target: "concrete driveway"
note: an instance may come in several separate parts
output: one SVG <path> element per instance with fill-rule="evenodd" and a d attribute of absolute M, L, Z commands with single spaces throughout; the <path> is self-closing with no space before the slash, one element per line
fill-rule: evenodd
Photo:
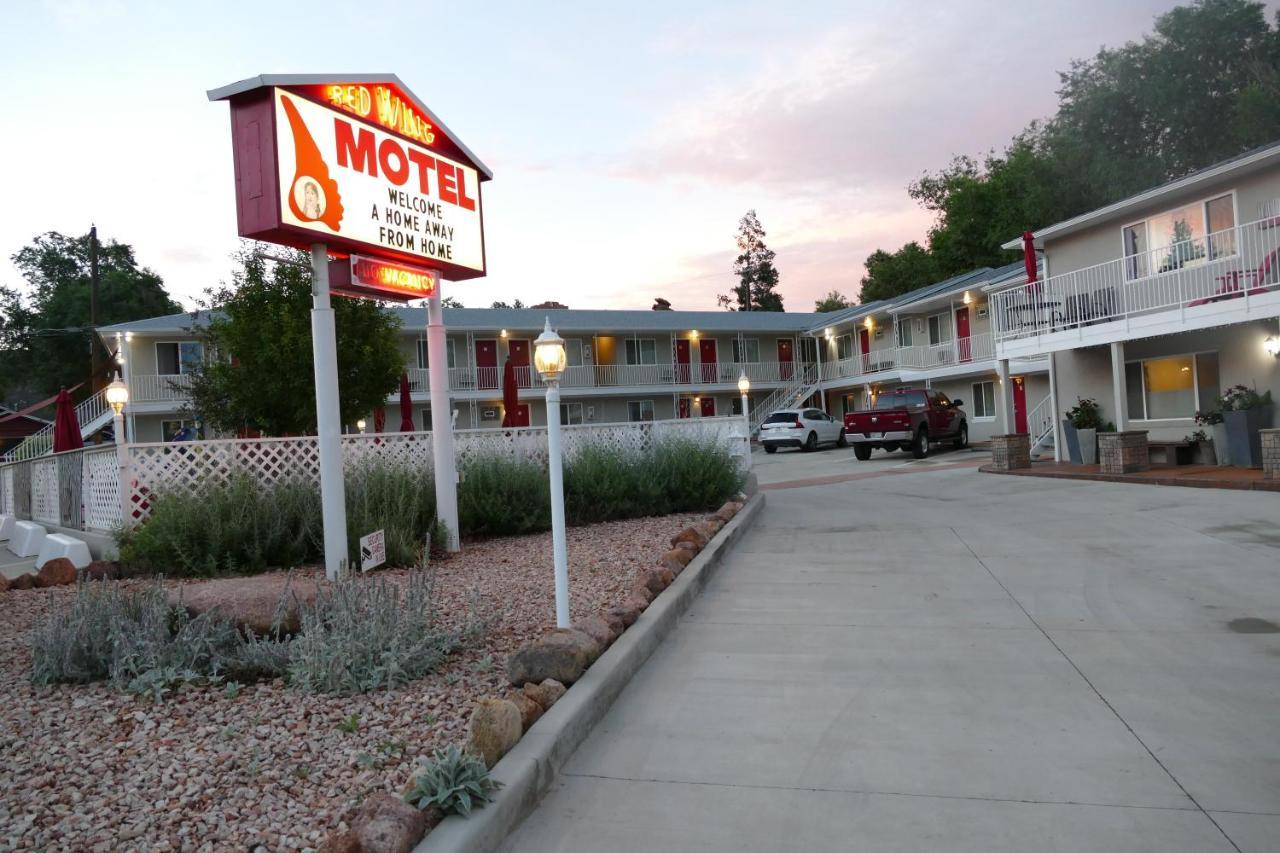
<path fill-rule="evenodd" d="M 906 474 L 770 492 L 767 513 L 573 758 L 543 803 L 507 842 L 507 851 L 923 851 L 1272 851 L 1280 849 L 1280 585 L 1280 495 L 1014 478 L 939 466 Z"/>

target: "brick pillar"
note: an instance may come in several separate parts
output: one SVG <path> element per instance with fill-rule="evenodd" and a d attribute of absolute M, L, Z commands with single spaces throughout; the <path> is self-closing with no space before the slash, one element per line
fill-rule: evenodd
<path fill-rule="evenodd" d="M 1280 429 L 1260 429 L 1263 472 L 1264 479 L 1275 480 L 1280 480 Z"/>
<path fill-rule="evenodd" d="M 994 435 L 991 440 L 992 454 L 992 466 L 995 470 L 1004 471 L 1031 467 L 1030 451 L 1031 447 L 1031 440 L 1029 434 Z"/>
<path fill-rule="evenodd" d="M 1101 470 L 1103 474 L 1121 474 L 1149 470 L 1150 464 L 1146 430 L 1103 433 L 1098 433 Z"/>

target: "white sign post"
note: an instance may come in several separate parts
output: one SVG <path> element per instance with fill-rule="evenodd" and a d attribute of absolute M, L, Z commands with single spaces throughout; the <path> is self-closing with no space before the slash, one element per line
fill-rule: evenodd
<path fill-rule="evenodd" d="M 361 572 L 367 572 L 382 565 L 386 562 L 385 538 L 383 530 L 379 530 L 362 537 L 359 542 L 361 561 Z"/>
<path fill-rule="evenodd" d="M 345 572 L 348 553 L 346 526 L 345 491 L 341 439 L 335 320 L 330 302 L 328 254 L 325 244 L 318 243 L 311 247 L 313 279 L 312 335 L 323 530 L 326 578 L 333 581 Z"/>

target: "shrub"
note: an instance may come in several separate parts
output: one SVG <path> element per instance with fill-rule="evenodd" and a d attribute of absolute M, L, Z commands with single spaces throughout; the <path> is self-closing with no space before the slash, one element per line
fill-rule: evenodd
<path fill-rule="evenodd" d="M 1065 413 L 1067 419 L 1077 429 L 1099 429 L 1103 426 L 1100 403 L 1091 398 L 1078 398 L 1078 404 Z"/>
<path fill-rule="evenodd" d="M 62 612 L 51 612 L 36 625 L 32 633 L 33 668 L 31 681 L 38 685 L 111 680 L 116 687 L 130 692 L 151 694 L 158 699 L 175 684 L 215 678 L 232 671 L 242 678 L 249 674 L 273 676 L 284 671 L 277 661 L 271 664 L 272 643 L 244 639 L 232 623 L 208 612 L 192 618 L 184 609 L 171 606 L 161 581 L 142 588 L 129 590 L 110 583 L 81 583 L 71 607 Z"/>
<path fill-rule="evenodd" d="M 713 509 L 741 490 L 745 481 L 745 474 L 740 470 L 736 458 L 716 440 L 681 436 L 665 438 L 656 443 L 645 475 L 654 478 L 663 485 L 666 501 L 648 514 L 655 515 Z"/>
<path fill-rule="evenodd" d="M 538 463 L 501 457 L 483 457 L 466 461 L 460 468 L 462 479 L 458 489 L 458 510 L 461 533 L 467 536 L 508 536 L 547 530 L 550 526 L 550 495 L 546 469 Z"/>
<path fill-rule="evenodd" d="M 492 794 L 501 787 L 501 783 L 492 779 L 482 759 L 462 751 L 455 745 L 450 745 L 447 749 L 434 751 L 430 760 L 425 762 L 422 769 L 413 779 L 404 800 L 422 810 L 437 806 L 444 814 L 456 813 L 467 818 L 473 807 L 480 807 L 492 801 Z"/>
<path fill-rule="evenodd" d="M 348 694 L 397 687 L 432 672 L 452 651 L 482 633 L 488 624 L 473 611 L 461 629 L 451 630 L 438 625 L 435 607 L 433 575 L 424 568 L 411 570 L 407 583 L 402 586 L 380 577 L 350 577 L 337 581 L 327 590 L 321 590 L 312 604 L 301 607 L 302 634 L 291 641 L 288 676 L 295 686 L 315 692 Z"/>
<path fill-rule="evenodd" d="M 348 469 L 345 476 L 348 538 L 350 549 L 350 565 L 359 567 L 358 539 L 378 529 L 384 530 L 388 565 L 412 565 L 424 542 L 429 542 L 436 524 L 434 482 L 430 474 L 411 468 L 374 460 Z"/>

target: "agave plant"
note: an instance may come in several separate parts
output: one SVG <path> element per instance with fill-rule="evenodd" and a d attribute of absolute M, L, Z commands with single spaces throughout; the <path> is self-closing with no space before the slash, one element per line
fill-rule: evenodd
<path fill-rule="evenodd" d="M 462 751 L 455 745 L 450 745 L 447 749 L 434 751 L 430 760 L 425 762 L 422 769 L 415 777 L 409 790 L 405 795 L 405 800 L 421 810 L 436 806 L 445 814 L 456 813 L 467 818 L 473 807 L 480 807 L 492 801 L 492 794 L 501 787 L 501 783 L 491 778 L 485 765 L 479 757 Z"/>

